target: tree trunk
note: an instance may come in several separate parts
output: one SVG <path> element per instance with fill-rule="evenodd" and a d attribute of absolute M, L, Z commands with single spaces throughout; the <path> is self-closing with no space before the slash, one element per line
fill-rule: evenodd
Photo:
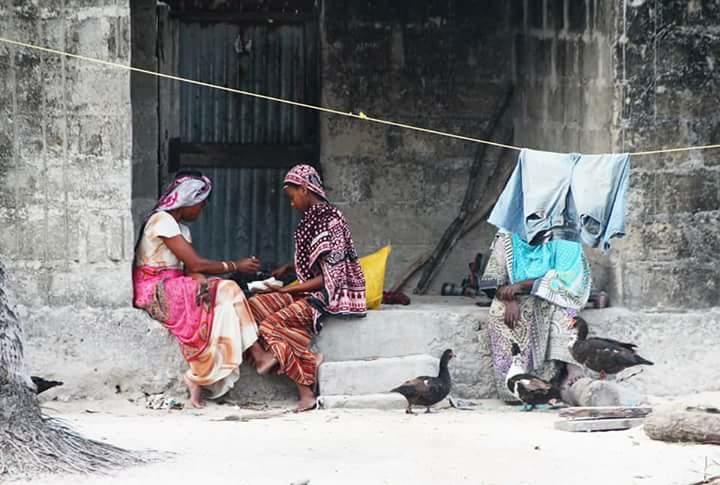
<path fill-rule="evenodd" d="M 35 392 L 35 388 L 26 371 L 23 358 L 23 343 L 20 323 L 9 305 L 6 292 L 4 268 L 0 264 L 0 481 L 10 478 L 31 476 L 38 473 L 69 472 L 93 472 L 147 461 L 138 454 L 103 443 L 83 438 L 55 420 L 43 416 Z"/>
<path fill-rule="evenodd" d="M 693 406 L 681 407 L 677 405 L 671 405 L 653 412 L 645 421 L 644 430 L 651 439 L 672 442 L 691 442 L 720 445 L 720 415 L 715 407 L 701 407 Z"/>

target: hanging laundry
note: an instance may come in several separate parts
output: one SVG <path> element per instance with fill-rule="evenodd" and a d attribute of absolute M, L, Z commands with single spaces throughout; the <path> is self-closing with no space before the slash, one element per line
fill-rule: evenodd
<path fill-rule="evenodd" d="M 579 232 L 581 241 L 591 247 L 600 247 L 605 251 L 609 251 L 611 238 L 621 237 L 625 236 L 625 199 L 629 181 L 630 163 L 630 154 L 604 154 L 602 155 L 581 155 L 574 168 L 570 191 L 572 196 L 579 219 Z"/>
<path fill-rule="evenodd" d="M 606 252 L 610 246 L 610 239 L 624 236 L 625 195 L 628 183 L 630 158 L 628 154 L 608 154 L 598 155 L 564 154 L 522 149 L 518 163 L 488 220 L 491 224 L 516 234 L 526 241 L 531 242 L 537 237 L 552 233 L 555 238 L 581 241 L 590 247 L 600 247 Z"/>

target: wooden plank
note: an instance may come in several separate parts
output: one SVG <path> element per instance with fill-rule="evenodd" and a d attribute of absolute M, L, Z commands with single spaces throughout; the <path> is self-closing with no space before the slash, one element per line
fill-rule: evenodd
<path fill-rule="evenodd" d="M 641 425 L 645 418 L 619 418 L 621 419 L 569 420 L 563 420 L 554 422 L 554 428 L 559 430 L 571 432 L 587 432 L 602 431 L 625 430 Z"/>
<path fill-rule="evenodd" d="M 243 24 L 260 25 L 267 24 L 282 25 L 304 23 L 315 20 L 318 14 L 314 11 L 297 13 L 289 12 L 217 12 L 198 10 L 170 10 L 170 16 L 184 22 L 201 23 L 220 23 Z"/>
<path fill-rule="evenodd" d="M 180 137 L 180 89 L 179 82 L 167 79 L 158 79 L 158 107 L 159 119 L 158 146 L 159 155 L 158 159 L 159 165 L 159 192 L 169 182 L 171 172 L 177 171 L 178 167 L 171 165 L 171 141 Z M 158 69 L 160 73 L 177 76 L 179 63 L 179 34 L 178 21 L 170 18 L 169 13 L 169 7 L 165 4 L 159 4 L 157 8 L 158 22 Z"/>
<path fill-rule="evenodd" d="M 652 407 L 633 407 L 611 406 L 605 407 L 571 407 L 564 409 L 559 412 L 559 417 L 575 418 L 633 418 L 644 417 L 652 412 Z"/>

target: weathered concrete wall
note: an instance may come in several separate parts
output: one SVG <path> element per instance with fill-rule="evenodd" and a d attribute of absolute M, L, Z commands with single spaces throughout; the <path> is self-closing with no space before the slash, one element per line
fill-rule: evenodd
<path fill-rule="evenodd" d="M 622 105 L 617 148 L 628 151 L 720 143 L 720 113 L 717 109 L 720 99 L 720 31 L 720 0 L 689 1 L 667 0 L 662 2 L 616 2 L 618 11 L 615 26 L 617 34 L 616 74 Z M 710 150 L 634 157 L 628 217 L 628 239 L 612 254 L 622 304 L 632 308 L 657 308 L 669 310 L 710 307 L 720 305 L 720 272 L 718 268 L 718 238 L 720 211 L 720 150 Z"/>
<path fill-rule="evenodd" d="M 589 0 L 513 0 L 511 4 L 511 23 L 513 31 L 513 79 L 518 85 L 521 108 L 516 112 L 515 128 L 516 142 L 523 146 L 552 151 L 606 152 L 613 149 L 614 81 L 612 3 Z"/>
<path fill-rule="evenodd" d="M 503 96 L 508 81 L 510 48 L 507 37 L 505 8 L 492 1 L 462 2 L 391 2 L 355 0 L 325 2 L 321 20 L 323 56 L 322 80 L 324 105 L 435 129 L 481 136 L 488 120 Z M 447 226 L 457 214 L 467 183 L 468 169 L 477 145 L 333 116 L 321 117 L 322 138 L 321 161 L 332 200 L 340 206 L 352 223 L 355 241 L 363 254 L 390 242 L 394 248 L 387 277 L 388 287 L 420 256 L 433 248 Z M 484 251 L 490 242 L 492 229 L 484 227 L 466 238 L 467 245 L 456 250 L 435 282 L 436 287 L 447 280 L 459 283 L 467 272 L 467 264 L 477 251 Z"/>
<path fill-rule="evenodd" d="M 130 157 L 131 139 L 129 77 L 128 72 L 20 48 L 0 44 L 0 75 L 3 121 L 0 125 L 1 160 L 0 251 L 7 264 L 13 288 L 20 302 L 34 307 L 75 305 L 80 306 L 126 307 L 131 294 L 131 284 L 127 276 L 132 255 L 132 224 L 130 216 Z M 10 38 L 111 61 L 128 62 L 130 41 L 128 5 L 112 1 L 93 6 L 85 1 L 2 2 L 0 20 L 0 33 Z"/>

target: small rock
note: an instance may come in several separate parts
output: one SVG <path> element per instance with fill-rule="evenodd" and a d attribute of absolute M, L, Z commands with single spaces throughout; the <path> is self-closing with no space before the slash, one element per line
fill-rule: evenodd
<path fill-rule="evenodd" d="M 292 482 L 290 485 L 310 485 L 310 480 L 306 479 L 307 480 L 301 480 Z"/>

